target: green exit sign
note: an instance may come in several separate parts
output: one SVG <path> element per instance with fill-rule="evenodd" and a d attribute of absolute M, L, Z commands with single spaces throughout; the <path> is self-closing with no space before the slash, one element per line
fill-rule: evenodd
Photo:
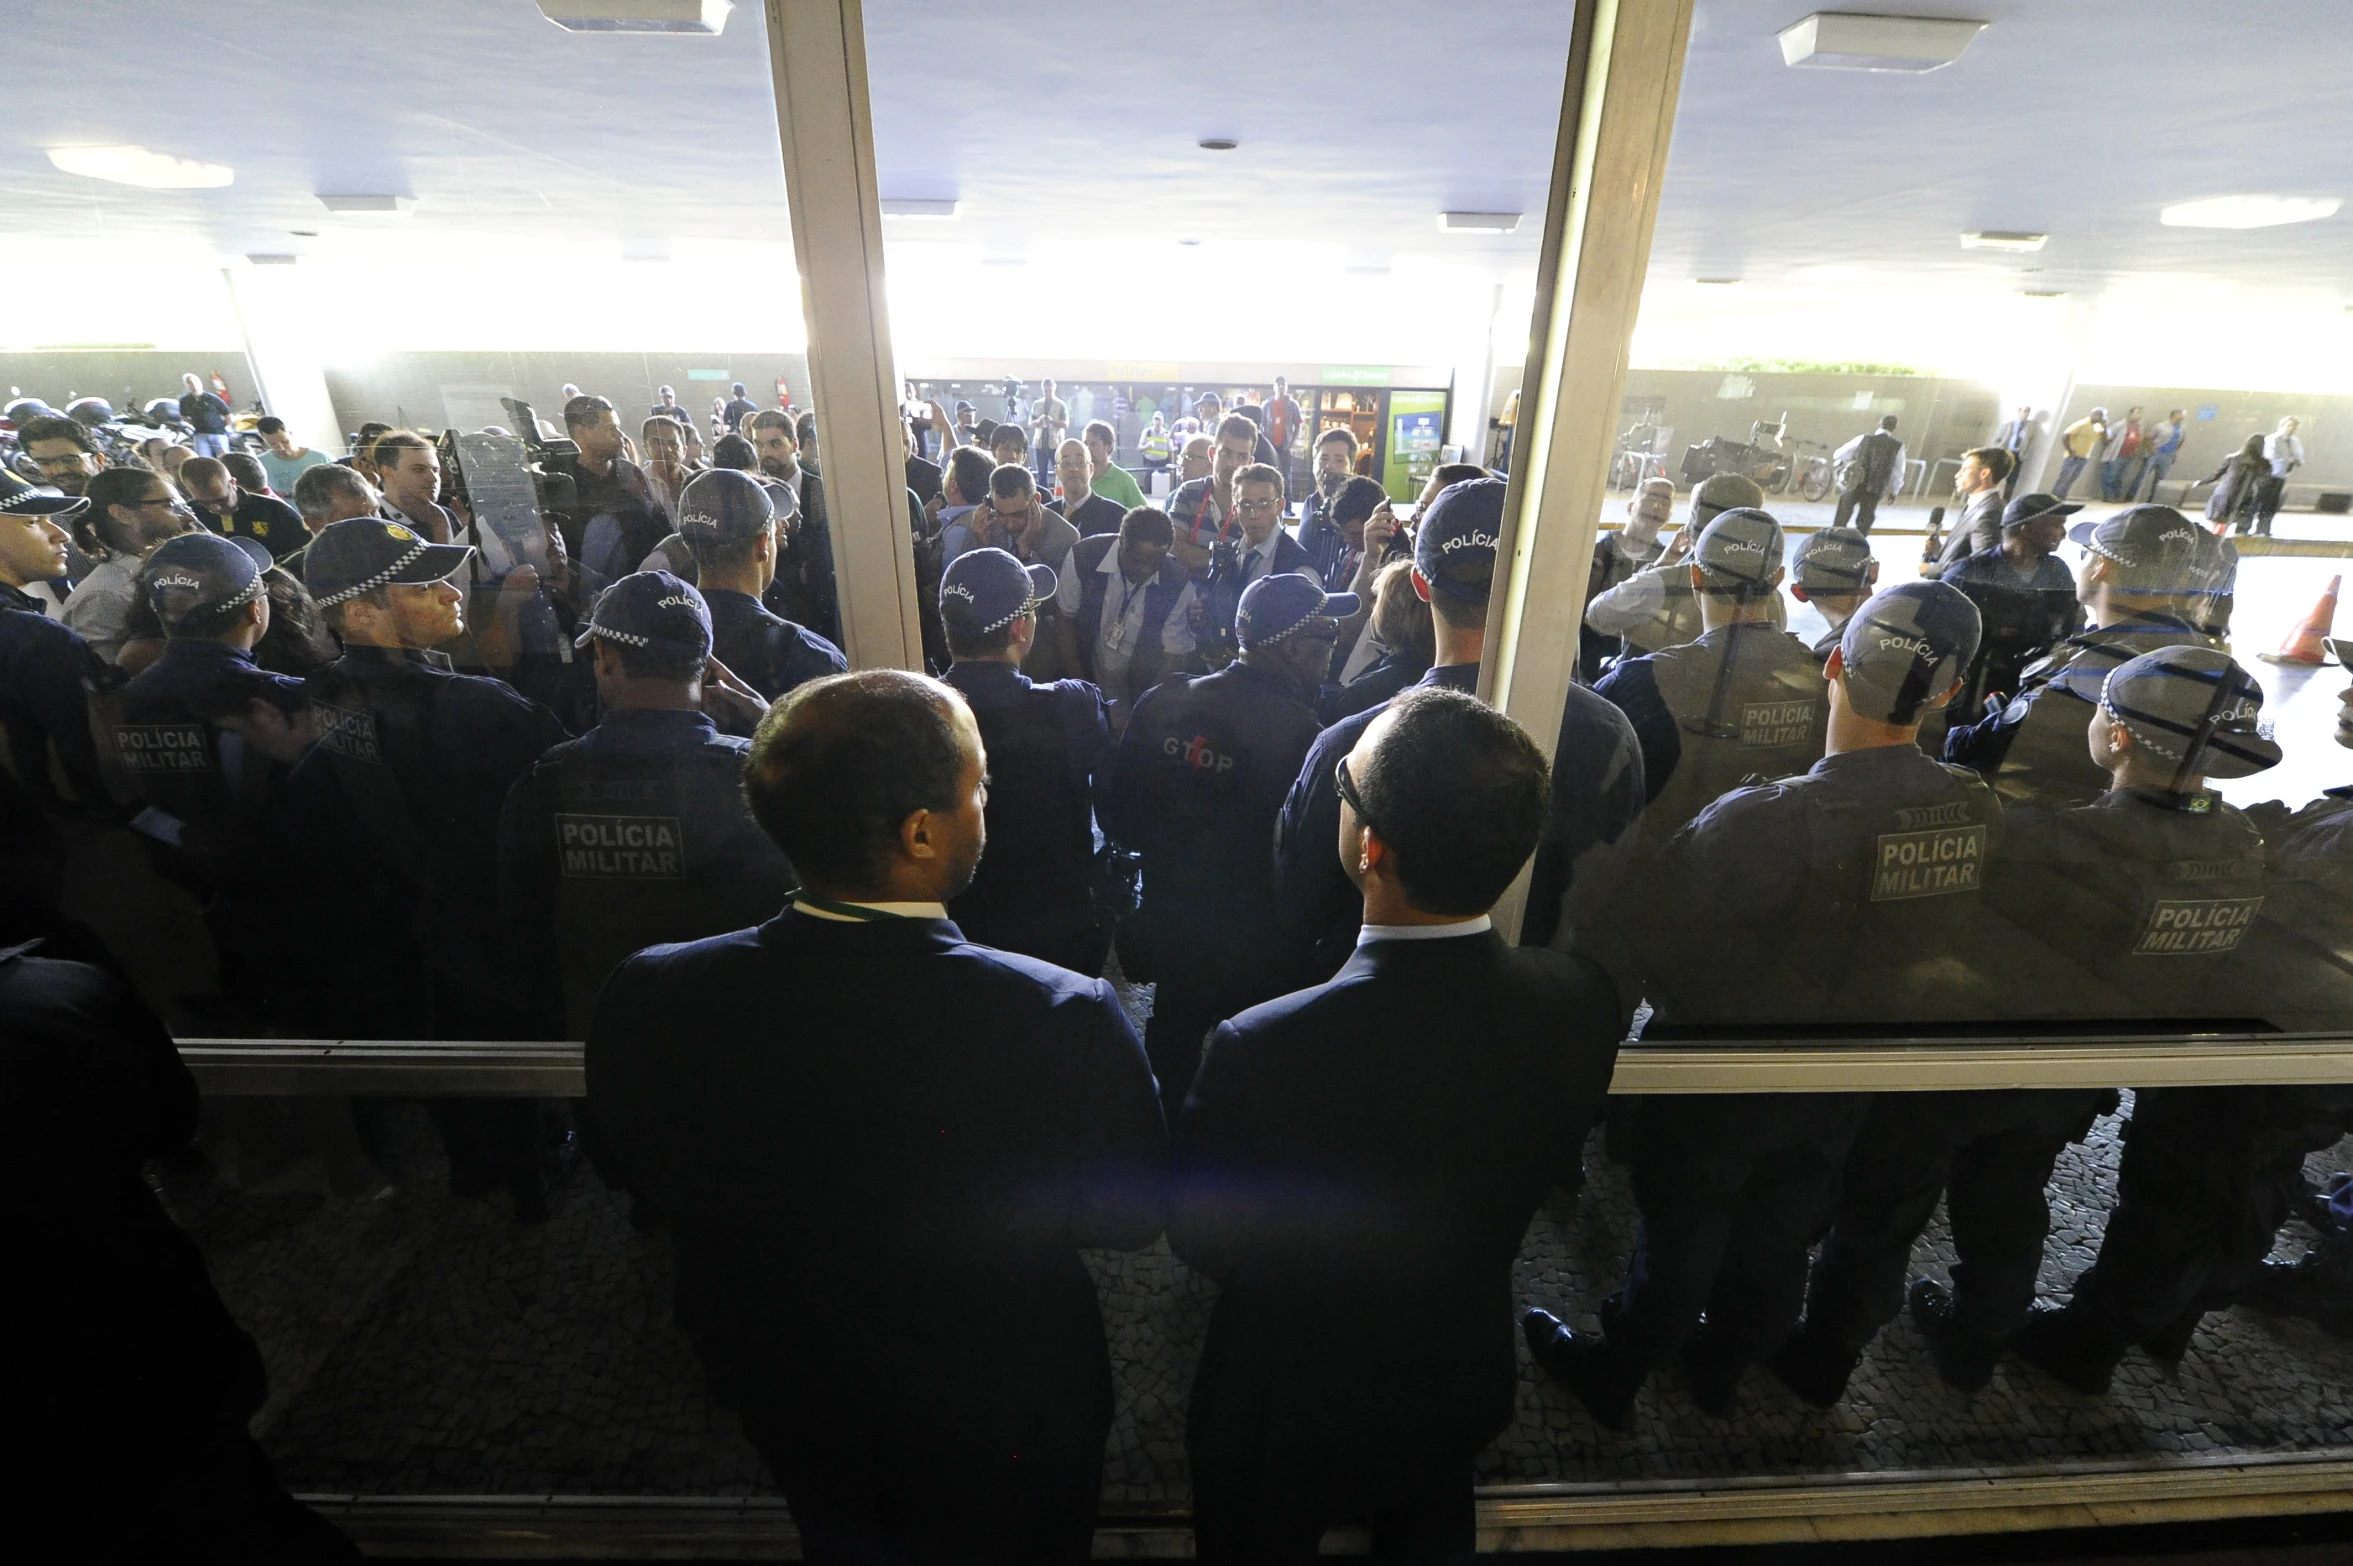
<path fill-rule="evenodd" d="M 687 373 L 687 378 L 691 381 L 726 382 L 730 379 L 727 369 L 690 369 Z"/>

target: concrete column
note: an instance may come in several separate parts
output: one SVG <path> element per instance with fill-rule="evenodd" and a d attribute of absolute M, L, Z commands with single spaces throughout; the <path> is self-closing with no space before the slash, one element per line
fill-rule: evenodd
<path fill-rule="evenodd" d="M 297 443 L 336 457 L 346 453 L 344 430 L 328 393 L 317 329 L 326 316 L 319 313 L 306 270 L 301 264 L 261 266 L 240 264 L 224 267 L 221 275 L 240 328 L 259 397 L 268 412 L 284 419 Z"/>
<path fill-rule="evenodd" d="M 905 451 L 888 317 L 861 0 L 768 0 L 767 13 L 787 197 L 807 330 L 810 391 L 818 421 L 846 652 L 853 667 L 922 667 L 917 595 L 905 498 Z"/>
<path fill-rule="evenodd" d="M 1578 0 L 1542 247 L 1512 476 L 1493 592 L 1479 693 L 1518 720 L 1550 754 L 1557 737 L 1578 650 L 1577 618 L 1598 526 L 1630 340 L 1638 316 L 1694 0 Z M 1525 878 L 1495 912 L 1498 925 L 1517 935 Z"/>

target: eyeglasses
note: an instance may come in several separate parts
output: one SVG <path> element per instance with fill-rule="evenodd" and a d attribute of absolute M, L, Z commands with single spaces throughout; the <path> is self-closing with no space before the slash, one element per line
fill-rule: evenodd
<path fill-rule="evenodd" d="M 1378 834 L 1380 830 L 1365 808 L 1349 770 L 1348 757 L 1342 756 L 1335 767 L 1334 781 L 1337 794 L 1355 814 L 1362 825 Z"/>
<path fill-rule="evenodd" d="M 177 511 L 186 509 L 184 503 L 176 496 L 165 495 L 146 498 L 135 503 L 135 509 L 144 509 L 161 506 Z"/>
<path fill-rule="evenodd" d="M 1281 503 L 1273 500 L 1243 500 L 1237 502 L 1236 509 L 1241 513 L 1256 515 L 1265 515 L 1280 512 Z"/>

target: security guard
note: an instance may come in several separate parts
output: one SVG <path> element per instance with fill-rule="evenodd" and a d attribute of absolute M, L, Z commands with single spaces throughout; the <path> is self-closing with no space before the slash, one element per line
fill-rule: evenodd
<path fill-rule="evenodd" d="M 1966 726 L 1957 722 L 1946 739 L 1945 759 L 1975 768 L 2009 801 L 2035 803 L 2053 808 L 2089 803 L 2109 789 L 2109 777 L 2088 757 L 2086 731 L 2107 674 L 2135 655 L 2171 645 L 2216 645 L 2183 611 L 2183 598 L 2210 579 L 2212 556 L 2197 527 L 2170 507 L 2143 504 L 2094 523 L 2076 523 L 2067 536 L 2086 551 L 2076 577 L 2076 592 L 2093 628 L 2071 636 L 2021 673 L 2018 690 L 2000 712 Z"/>
<path fill-rule="evenodd" d="M 516 963 L 497 918 L 499 817 L 508 791 L 535 759 L 568 737 L 554 716 L 493 678 L 452 674 L 437 648 L 463 631 L 463 595 L 449 579 L 472 553 L 465 545 L 435 545 L 401 523 L 369 518 L 331 524 L 316 537 L 305 560 L 308 585 L 346 651 L 307 684 L 320 735 L 288 781 L 288 800 L 321 886 L 336 900 L 346 937 L 331 947 L 319 1019 L 339 1036 L 474 1039 L 529 1037 L 540 1019 L 515 982 Z M 514 1194 L 519 1216 L 543 1216 L 545 1199 L 535 1156 L 536 1106 L 528 1100 L 467 1098 L 434 1105 L 452 1160 L 453 1189 L 471 1194 L 502 1179 Z"/>
<path fill-rule="evenodd" d="M 1727 794 L 1674 839 L 1655 862 L 1641 925 L 1657 1023 L 1677 1030 L 1753 1022 L 1775 1027 L 1904 1022 L 1946 1015 L 1967 989 L 1947 955 L 1968 945 L 2000 816 L 1989 789 L 1917 750 L 1916 724 L 1951 692 L 1976 649 L 1979 617 L 1964 597 L 1942 583 L 1908 582 L 1879 593 L 1854 615 L 1827 666 L 1828 754 L 1804 775 Z M 1863 1094 L 1681 1097 L 1643 1103 L 1628 1141 L 1642 1228 L 1626 1283 L 1605 1308 L 1603 1336 L 1581 1336 L 1541 1309 L 1524 1317 L 1531 1352 L 1608 1427 L 1627 1428 L 1635 1395 L 1653 1368 L 1682 1351 L 1701 1407 L 1725 1413 L 1746 1365 L 1779 1349 L 1799 1319 L 1809 1247 L 1829 1225 L 1841 1162 L 1870 1102 Z"/>
<path fill-rule="evenodd" d="M 2275 764 L 2281 752 L 2257 727 L 2261 688 L 2222 652 L 2174 645 L 2124 661 L 2105 680 L 2086 741 L 2115 786 L 2093 805 L 2020 820 L 2016 918 L 2027 932 L 2061 947 L 2109 1004 L 2135 1008 L 2125 1014 L 2187 1019 L 2256 1014 L 2272 978 L 2257 932 L 2265 891 L 2262 839 L 2251 822 L 2204 787 L 2207 777 L 2244 777 Z M 2126 1133 L 2118 1193 L 2095 1265 L 2075 1280 L 2067 1308 L 2033 1314 L 2010 1341 L 2020 1355 L 2086 1393 L 2105 1391 L 2116 1362 L 2136 1343 L 2164 1362 L 2180 1359 L 2202 1314 L 2231 1305 L 2270 1248 L 2306 1154 L 2334 1144 L 2353 1120 L 2353 1093 L 2344 1088 L 2141 1089 Z"/>
<path fill-rule="evenodd" d="M 747 473 L 716 468 L 691 479 L 680 496 L 678 529 L 695 558 L 700 591 L 711 616 L 714 655 L 729 670 L 771 702 L 804 681 L 847 670 L 846 658 L 833 643 L 798 624 L 770 612 L 763 601 L 773 581 L 780 552 L 769 493 Z"/>
<path fill-rule="evenodd" d="M 1140 505 L 1126 513 L 1117 534 L 1082 538 L 1071 552 L 1071 568 L 1057 583 L 1057 608 L 1071 624 L 1078 670 L 1106 694 L 1115 731 L 1123 730 L 1139 699 L 1166 674 L 1191 665 L 1197 648 L 1193 625 L 1201 614 L 1199 592 L 1181 564 L 1169 557 L 1174 530 L 1164 511 Z"/>
<path fill-rule="evenodd" d="M 46 614 L 43 601 L 25 589 L 63 576 L 69 567 L 70 541 L 63 525 L 90 507 L 88 499 L 28 487 L 0 499 L 0 753 L 0 790 L 39 807 L 43 815 L 104 804 L 106 794 L 87 718 L 84 682 L 102 675 L 96 653 L 73 630 Z M 14 847 L 17 833 L 33 831 L 31 813 L 13 808 L 3 813 L 16 823 L 4 841 Z M 56 787 L 52 761 L 67 783 L 63 793 Z"/>
<path fill-rule="evenodd" d="M 1694 641 L 1704 629 L 1700 606 L 1690 588 L 1687 570 L 1690 551 L 1712 520 L 1729 510 L 1762 508 L 1763 492 L 1755 482 L 1740 474 L 1718 473 L 1693 489 L 1687 521 L 1656 561 L 1616 585 L 1597 592 L 1585 608 L 1584 628 L 1604 636 L 1624 638 L 1624 655 L 1635 656 Z M 1770 597 L 1766 606 L 1776 628 L 1784 625 L 1785 613 L 1777 595 Z"/>
<path fill-rule="evenodd" d="M 501 908 L 510 942 L 546 1004 L 547 1036 L 583 1038 L 596 994 L 620 959 L 651 945 L 692 940 L 754 925 L 776 914 L 795 884 L 792 867 L 748 815 L 740 786 L 749 740 L 722 735 L 704 709 L 712 624 L 699 591 L 666 572 L 626 576 L 602 594 L 579 644 L 592 657 L 604 716 L 586 735 L 548 750 L 516 783 L 506 799 L 499 830 Z"/>
<path fill-rule="evenodd" d="M 1143 857 L 1143 887 L 1137 917 L 1122 933 L 1121 962 L 1131 976 L 1158 984 L 1145 1042 L 1166 1107 L 1182 1106 L 1207 1029 L 1242 1009 L 1292 988 L 1298 971 L 1279 936 L 1269 845 L 1284 798 L 1319 730 L 1311 706 L 1337 638 L 1338 618 L 1357 612 L 1354 595 L 1329 595 L 1306 573 L 1263 576 L 1244 590 L 1236 616 L 1237 662 L 1211 676 L 1171 676 L 1145 695 L 1117 746 L 1108 774 L 1098 785 L 1098 811 L 1110 837 Z"/>
<path fill-rule="evenodd" d="M 1791 562 L 1792 596 L 1815 607 L 1829 627 L 1810 649 L 1824 663 L 1841 643 L 1845 624 L 1871 594 L 1879 575 L 1879 565 L 1864 534 L 1854 530 L 1830 528 L 1809 535 L 1796 549 Z"/>
<path fill-rule="evenodd" d="M 944 682 L 962 693 L 973 710 L 989 761 L 990 793 L 985 815 L 989 848 L 968 888 L 948 905 L 959 927 L 976 942 L 1038 958 L 1093 978 L 1102 973 L 1112 931 L 1094 896 L 1095 831 L 1091 802 L 1092 780 L 1111 747 L 1107 708 L 1097 687 L 1078 679 L 1033 684 L 1020 670 L 1038 635 L 1038 609 L 1055 593 L 1055 573 L 1045 564 L 1026 565 L 1005 550 L 981 547 L 958 556 L 943 573 L 939 602 L 953 661 Z"/>
<path fill-rule="evenodd" d="M 1784 539 L 1779 522 L 1761 509 L 1726 510 L 1707 525 L 1684 567 L 1706 627 L 1697 641 L 1620 661 L 1594 689 L 1626 713 L 1641 743 L 1648 800 L 1635 852 L 1645 858 L 1724 793 L 1745 783 L 1800 773 L 1821 756 L 1827 710 L 1822 669 L 1804 645 L 1772 627 L 1766 606 L 1779 600 Z"/>
<path fill-rule="evenodd" d="M 303 681 L 260 668 L 251 651 L 270 627 L 266 548 L 251 539 L 197 532 L 170 539 L 141 564 L 140 587 L 168 639 L 161 657 L 116 693 L 94 697 L 104 760 L 127 803 L 142 807 L 141 826 L 184 875 L 209 896 L 205 919 L 221 961 L 222 991 L 255 1021 L 291 998 L 274 992 L 273 975 L 302 958 L 287 915 L 289 853 L 280 805 L 285 776 L 312 738 Z"/>

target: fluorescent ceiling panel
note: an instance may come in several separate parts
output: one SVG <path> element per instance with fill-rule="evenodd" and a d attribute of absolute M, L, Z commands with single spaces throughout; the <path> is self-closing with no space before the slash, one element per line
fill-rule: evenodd
<path fill-rule="evenodd" d="M 396 215 L 408 212 L 415 204 L 414 197 L 385 193 L 319 193 L 318 198 L 329 211 L 349 215 Z"/>
<path fill-rule="evenodd" d="M 959 201 L 951 199 L 882 198 L 880 202 L 881 215 L 887 217 L 935 219 L 955 219 L 959 214 Z"/>
<path fill-rule="evenodd" d="M 1935 70 L 1958 60 L 1986 23 L 1978 20 L 1815 12 L 1777 33 L 1785 64 L 1795 67 L 1917 73 Z"/>
<path fill-rule="evenodd" d="M 2043 250 L 2049 235 L 2042 233 L 2011 231 L 1973 231 L 1963 233 L 1960 237 L 1961 248 L 1990 250 L 2014 253 L 2033 253 Z"/>
<path fill-rule="evenodd" d="M 584 33 L 638 33 L 719 36 L 732 9 L 732 0 L 538 0 L 539 10 L 547 20 L 568 31 Z"/>
<path fill-rule="evenodd" d="M 228 166 L 181 158 L 133 145 L 50 148 L 47 154 L 53 166 L 63 172 L 149 189 L 220 188 L 233 183 L 233 170 Z"/>
<path fill-rule="evenodd" d="M 2342 204 L 2339 199 L 2256 194 L 2244 194 L 2212 197 L 2169 205 L 2160 210 L 2160 222 L 2168 226 L 2227 229 L 2251 229 L 2312 221 L 2333 216 Z"/>
<path fill-rule="evenodd" d="M 1484 232 L 1507 233 L 1515 230 L 1524 214 L 1518 213 L 1447 211 L 1440 214 L 1441 229 L 1452 232 Z"/>

